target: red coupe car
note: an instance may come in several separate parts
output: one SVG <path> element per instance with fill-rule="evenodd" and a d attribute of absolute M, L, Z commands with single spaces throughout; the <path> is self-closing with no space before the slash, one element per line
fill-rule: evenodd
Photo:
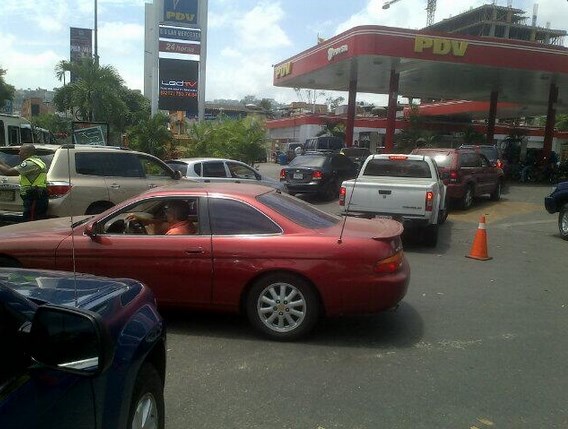
<path fill-rule="evenodd" d="M 334 316 L 345 314 L 378 312 L 395 306 L 406 294 L 411 273 L 401 245 L 402 225 L 392 220 L 344 218 L 328 214 L 307 203 L 273 189 L 259 185 L 182 183 L 158 188 L 130 199 L 98 215 L 50 219 L 0 227 L 0 266 L 12 266 L 69 270 L 113 277 L 128 277 L 138 279 L 152 288 L 160 305 L 246 313 L 253 326 L 272 339 L 291 340 L 309 333 L 321 315 Z"/>

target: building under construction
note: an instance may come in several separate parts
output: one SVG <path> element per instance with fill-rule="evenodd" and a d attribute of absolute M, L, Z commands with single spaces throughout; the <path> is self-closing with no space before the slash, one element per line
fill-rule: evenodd
<path fill-rule="evenodd" d="M 567 31 L 550 29 L 548 22 L 546 27 L 536 26 L 537 16 L 537 5 L 535 5 L 531 19 L 525 15 L 525 11 L 509 6 L 505 7 L 492 4 L 486 4 L 428 26 L 426 29 L 449 33 L 456 33 L 480 37 L 492 37 L 527 41 L 553 45 L 562 46 Z"/>

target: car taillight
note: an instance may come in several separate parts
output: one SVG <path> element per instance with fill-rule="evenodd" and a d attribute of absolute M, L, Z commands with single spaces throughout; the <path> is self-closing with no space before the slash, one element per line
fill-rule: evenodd
<path fill-rule="evenodd" d="M 391 160 L 406 160 L 409 158 L 405 155 L 392 155 L 388 157 L 390 161 Z"/>
<path fill-rule="evenodd" d="M 496 167 L 500 168 L 501 170 L 503 167 L 503 163 L 502 161 L 498 159 L 496 162 Z"/>
<path fill-rule="evenodd" d="M 345 204 L 346 193 L 346 189 L 343 185 L 340 189 L 339 196 L 339 204 L 340 206 L 344 206 Z"/>
<path fill-rule="evenodd" d="M 280 180 L 285 180 L 286 176 L 286 173 L 284 169 L 281 169 L 280 174 Z"/>
<path fill-rule="evenodd" d="M 317 170 L 312 173 L 312 179 L 315 180 L 321 180 L 323 177 L 323 172 L 318 170 Z"/>
<path fill-rule="evenodd" d="M 430 212 L 431 211 L 433 210 L 433 206 L 434 194 L 432 191 L 428 191 L 426 192 L 425 203 L 425 210 Z"/>
<path fill-rule="evenodd" d="M 50 199 L 60 198 L 66 195 L 71 191 L 72 185 L 68 183 L 51 183 L 53 184 L 48 183 L 47 188 L 48 195 Z"/>
<path fill-rule="evenodd" d="M 451 182 L 455 183 L 459 181 L 459 172 L 456 170 L 451 170 L 449 175 L 450 179 L 450 183 Z"/>
<path fill-rule="evenodd" d="M 397 272 L 401 268 L 403 263 L 404 257 L 403 251 L 401 250 L 392 256 L 382 260 L 378 261 L 375 265 L 373 271 L 376 273 L 383 273 L 388 274 Z"/>

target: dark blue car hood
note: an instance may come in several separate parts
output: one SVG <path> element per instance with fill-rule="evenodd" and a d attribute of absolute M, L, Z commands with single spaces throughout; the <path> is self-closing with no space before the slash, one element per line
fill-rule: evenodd
<path fill-rule="evenodd" d="M 46 303 L 82 308 L 98 312 L 99 307 L 106 302 L 124 294 L 128 291 L 132 291 L 135 295 L 142 287 L 139 282 L 129 279 L 112 279 L 85 274 L 75 274 L 68 272 L 45 270 L 35 270 L 11 268 L 0 268 L 0 288 L 5 290 L 12 290 L 31 301 L 30 311 L 35 305 Z"/>

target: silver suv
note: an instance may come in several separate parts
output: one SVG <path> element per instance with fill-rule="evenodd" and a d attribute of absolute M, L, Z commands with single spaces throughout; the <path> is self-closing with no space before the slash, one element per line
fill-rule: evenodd
<path fill-rule="evenodd" d="M 82 145 L 44 146 L 36 145 L 36 154 L 43 159 L 48 167 L 47 175 L 49 200 L 48 216 L 57 217 L 99 213 L 122 201 L 154 187 L 174 183 L 181 176 L 156 157 L 143 153 L 117 147 Z M 0 176 L 0 218 L 7 221 L 20 220 L 23 209 L 23 204 L 19 194 L 19 176 Z M 18 146 L 0 147 L 0 159 L 13 167 L 20 162 Z"/>

